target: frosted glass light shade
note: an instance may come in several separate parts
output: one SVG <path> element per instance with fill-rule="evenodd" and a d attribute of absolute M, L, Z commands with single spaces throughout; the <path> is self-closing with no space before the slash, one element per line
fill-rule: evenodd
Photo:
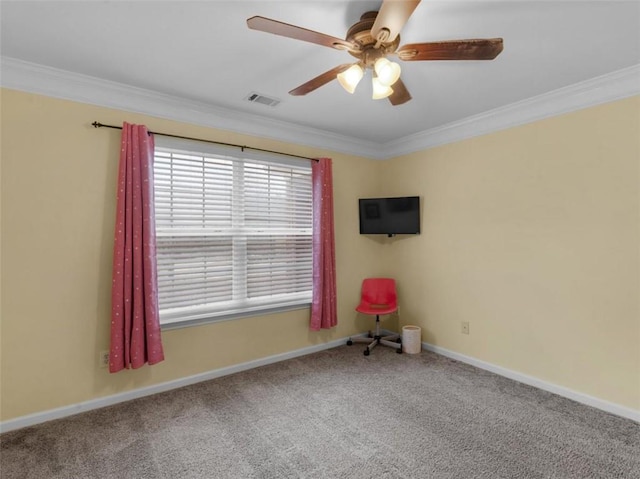
<path fill-rule="evenodd" d="M 394 90 L 390 86 L 382 84 L 377 77 L 374 76 L 372 80 L 373 90 L 372 99 L 376 100 L 386 98 L 392 94 Z"/>
<path fill-rule="evenodd" d="M 354 93 L 356 87 L 362 78 L 364 74 L 363 70 L 358 64 L 354 64 L 343 72 L 337 75 L 337 79 L 341 86 L 348 92 L 352 94 Z"/>
<path fill-rule="evenodd" d="M 401 69 L 399 64 L 390 61 L 386 58 L 382 57 L 377 60 L 374 65 L 374 69 L 381 84 L 388 86 L 390 86 L 394 83 L 399 79 L 401 73 Z"/>

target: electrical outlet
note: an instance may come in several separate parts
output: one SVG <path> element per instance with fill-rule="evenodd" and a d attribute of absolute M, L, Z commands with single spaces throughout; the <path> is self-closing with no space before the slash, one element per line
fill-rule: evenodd
<path fill-rule="evenodd" d="M 100 368 L 104 368 L 108 367 L 109 363 L 109 352 L 108 350 L 104 350 L 99 353 L 99 366 Z"/>
<path fill-rule="evenodd" d="M 469 322 L 464 321 L 462 322 L 461 323 L 461 333 L 464 334 L 469 334 Z"/>

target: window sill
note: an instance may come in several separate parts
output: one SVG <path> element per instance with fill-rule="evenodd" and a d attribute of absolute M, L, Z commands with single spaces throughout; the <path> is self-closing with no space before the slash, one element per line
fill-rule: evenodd
<path fill-rule="evenodd" d="M 214 323 L 239 319 L 248 317 L 261 316 L 295 310 L 306 309 L 310 308 L 311 304 L 309 301 L 304 303 L 282 306 L 266 307 L 258 310 L 237 312 L 232 313 L 199 318 L 182 320 L 176 319 L 161 324 L 161 331 L 165 331 Z"/>

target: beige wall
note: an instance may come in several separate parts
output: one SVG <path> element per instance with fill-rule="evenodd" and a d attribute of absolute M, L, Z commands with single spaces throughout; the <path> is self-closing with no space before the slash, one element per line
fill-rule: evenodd
<path fill-rule="evenodd" d="M 417 324 L 423 328 L 423 341 L 640 411 L 640 236 L 639 232 L 640 96 L 401 157 L 383 163 L 384 194 L 422 196 L 422 235 L 388 240 L 385 246 L 388 272 L 398 278 L 402 305 L 401 324 Z M 461 320 L 470 322 L 470 335 L 461 334 Z"/>
<path fill-rule="evenodd" d="M 358 234 L 357 197 L 373 194 L 378 188 L 375 170 L 379 162 L 316 149 L 243 136 L 134 114 L 2 89 L 2 227 L 1 420 L 6 420 L 277 354 L 333 340 L 367 328 L 353 311 L 362 278 L 375 273 L 375 246 Z M 336 233 L 339 327 L 327 332 L 313 333 L 308 330 L 309 309 L 268 316 L 250 318 L 164 332 L 166 361 L 158 365 L 112 375 L 98 367 L 98 351 L 108 349 L 112 239 L 115 205 L 114 195 L 120 131 L 90 127 L 93 120 L 118 125 L 125 121 L 145 124 L 153 130 L 243 144 L 308 156 L 328 156 L 334 159 L 335 196 L 336 208 Z"/>
<path fill-rule="evenodd" d="M 640 148 L 638 142 L 640 99 L 630 99 L 384 162 L 359 158 L 14 91 L 2 89 L 1 242 L 2 253 L 1 354 L 1 421 L 334 340 L 367 329 L 368 322 L 353 313 L 362 277 L 386 274 L 398 278 L 402 323 L 422 325 L 424 341 L 631 408 L 640 409 L 639 218 L 638 167 Z M 119 131 L 91 128 L 93 120 L 114 124 L 126 121 L 145 124 L 158 131 L 252 145 L 301 155 L 333 157 L 334 164 L 339 327 L 329 332 L 308 332 L 308 309 L 164 332 L 166 361 L 158 365 L 112 375 L 97 366 L 98 352 L 108 348 L 111 252 Z M 423 200 L 422 235 L 415 237 L 370 237 L 358 235 L 357 197 L 418 194 Z M 470 321 L 471 335 L 460 335 L 460 321 Z M 395 328 L 394 318 L 384 326 Z"/>

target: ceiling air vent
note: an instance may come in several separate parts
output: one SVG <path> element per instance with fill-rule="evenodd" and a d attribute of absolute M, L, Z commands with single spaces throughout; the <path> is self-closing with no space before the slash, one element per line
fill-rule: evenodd
<path fill-rule="evenodd" d="M 274 107 L 279 104 L 281 100 L 274 98 L 269 97 L 255 92 L 251 92 L 245 99 L 250 102 L 262 104 L 267 106 Z"/>

